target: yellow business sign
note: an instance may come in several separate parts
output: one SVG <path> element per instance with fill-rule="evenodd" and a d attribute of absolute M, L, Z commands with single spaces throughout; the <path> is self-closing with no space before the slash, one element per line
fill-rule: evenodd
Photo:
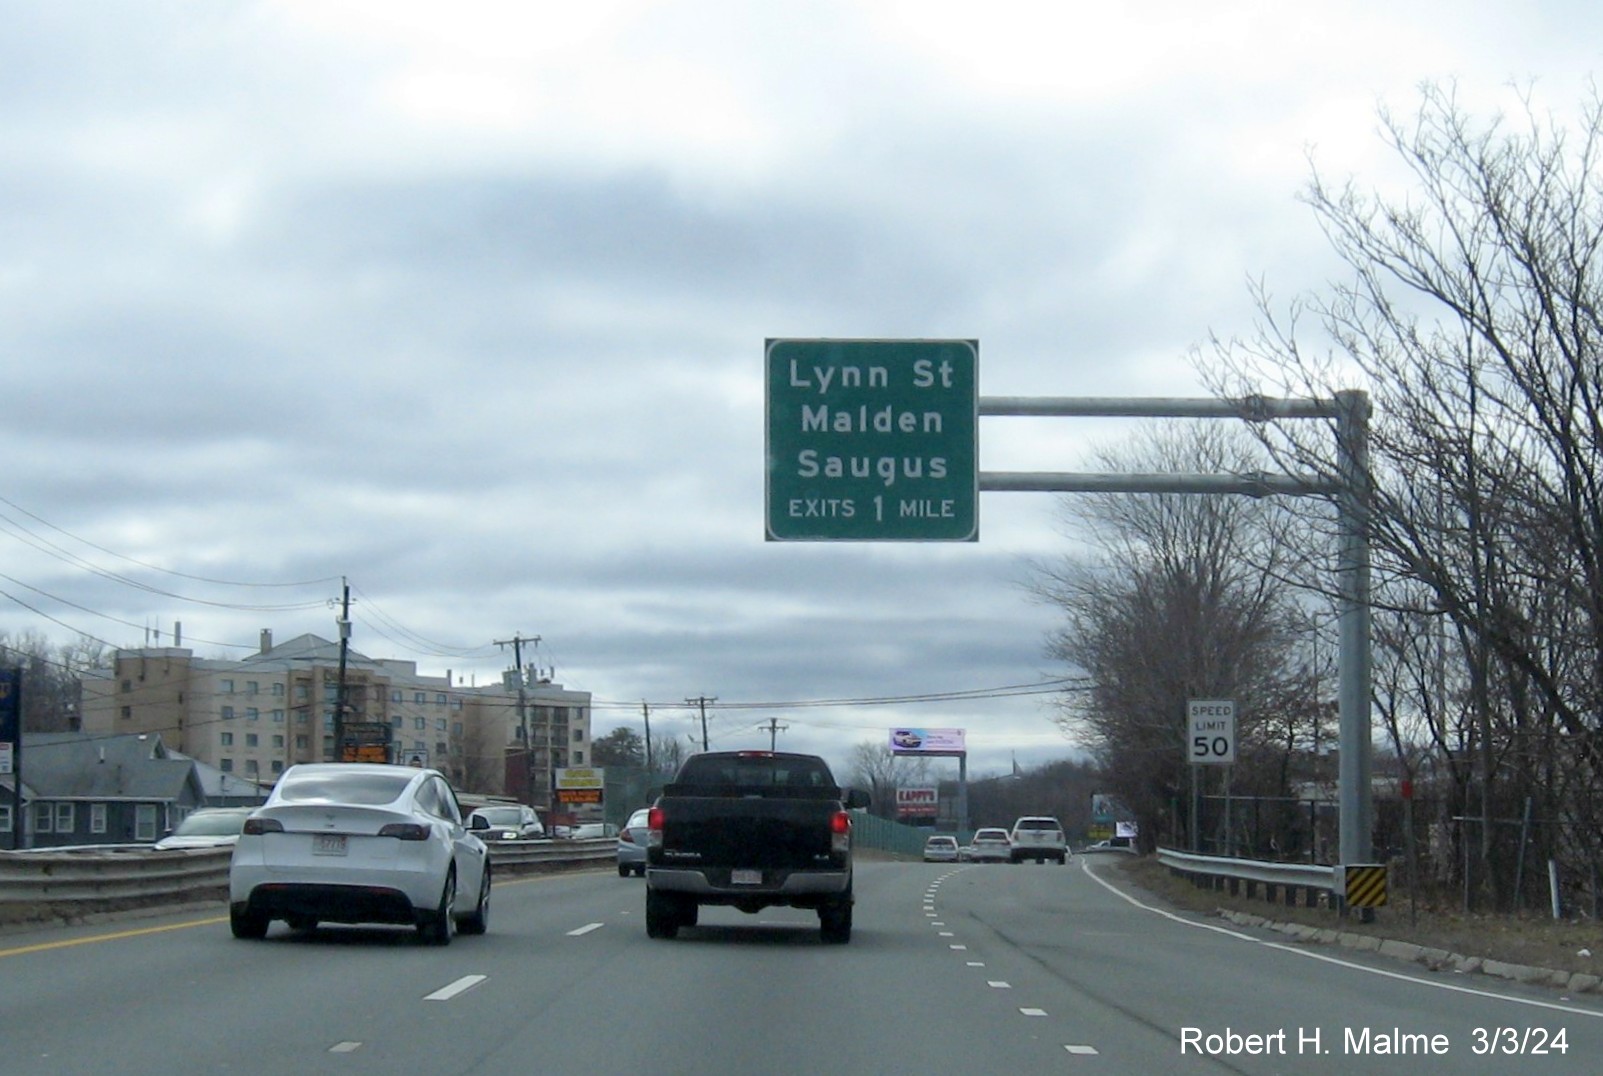
<path fill-rule="evenodd" d="M 559 790 L 584 789 L 601 789 L 604 785 L 604 768 L 566 767 L 555 770 L 555 787 Z"/>

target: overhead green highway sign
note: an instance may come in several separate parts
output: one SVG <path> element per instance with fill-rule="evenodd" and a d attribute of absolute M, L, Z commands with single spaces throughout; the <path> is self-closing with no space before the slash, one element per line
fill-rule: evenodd
<path fill-rule="evenodd" d="M 873 340 L 771 339 L 766 342 L 766 537 L 778 541 L 975 541 L 978 533 L 977 371 L 978 343 L 970 340 Z"/>

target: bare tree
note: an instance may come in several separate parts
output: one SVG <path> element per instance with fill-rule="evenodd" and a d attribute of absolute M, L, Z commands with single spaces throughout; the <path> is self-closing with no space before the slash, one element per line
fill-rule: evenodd
<path fill-rule="evenodd" d="M 1498 905 L 1510 902 L 1517 831 L 1498 822 L 1537 802 L 1548 806 L 1532 855 L 1565 851 L 1596 869 L 1597 794 L 1603 779 L 1603 497 L 1603 282 L 1603 190 L 1597 183 L 1603 104 L 1594 93 L 1570 126 L 1540 114 L 1527 94 L 1521 119 L 1477 123 L 1460 108 L 1450 88 L 1427 87 L 1412 117 L 1382 113 L 1383 137 L 1414 179 L 1407 197 L 1389 198 L 1315 174 L 1305 196 L 1351 276 L 1278 312 L 1259 289 L 1260 328 L 1250 340 L 1214 341 L 1213 385 L 1225 396 L 1264 391 L 1328 396 L 1344 382 L 1364 385 L 1373 397 L 1371 539 L 1375 552 L 1377 605 L 1398 611 L 1397 631 L 1376 637 L 1397 669 L 1385 678 L 1379 703 L 1396 734 L 1429 749 L 1457 816 L 1480 816 L 1458 835 L 1475 849 L 1477 880 Z M 1328 440 L 1287 424 L 1264 426 L 1264 443 L 1291 469 L 1336 475 Z M 1308 343 L 1310 317 L 1332 350 L 1319 356 Z"/>
<path fill-rule="evenodd" d="M 1286 518 L 1272 502 L 1218 496 L 1108 494 L 1076 497 L 1063 504 L 1071 532 L 1090 546 L 1091 556 L 1036 567 L 1032 587 L 1038 597 L 1062 609 L 1066 625 L 1049 641 L 1051 655 L 1085 672 L 1089 687 L 1064 697 L 1061 724 L 1085 739 L 1103 765 L 1108 788 L 1136 812 L 1144 833 L 1170 836 L 1185 830 L 1191 812 L 1184 779 L 1183 732 L 1188 698 L 1228 698 L 1237 701 L 1240 779 L 1278 793 L 1284 787 L 1286 742 L 1318 709 L 1309 705 L 1307 681 L 1291 658 L 1304 618 L 1291 585 L 1305 570 L 1284 530 Z M 1251 439 L 1216 424 L 1155 427 L 1123 451 L 1102 454 L 1103 470 L 1243 472 L 1259 468 L 1262 460 Z"/>

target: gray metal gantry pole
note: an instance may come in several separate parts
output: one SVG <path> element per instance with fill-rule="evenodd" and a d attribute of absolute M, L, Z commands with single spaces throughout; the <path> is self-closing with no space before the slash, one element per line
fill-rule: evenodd
<path fill-rule="evenodd" d="M 1370 408 L 1367 392 L 1353 390 L 1338 392 L 1333 399 L 1284 399 L 1256 396 L 1237 399 L 1185 398 L 1052 398 L 980 397 L 977 412 L 982 416 L 1230 418 L 1256 423 L 1280 418 L 1335 418 L 1339 479 L 1260 473 L 1228 475 L 981 472 L 980 491 L 1101 492 L 1267 495 L 1335 495 L 1341 536 L 1339 595 L 1339 851 L 1342 864 L 1364 864 L 1372 862 L 1370 587 L 1368 428 Z"/>

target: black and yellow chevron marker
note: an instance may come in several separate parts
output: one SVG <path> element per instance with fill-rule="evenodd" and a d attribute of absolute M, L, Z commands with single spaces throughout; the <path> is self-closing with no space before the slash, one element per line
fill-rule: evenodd
<path fill-rule="evenodd" d="M 1346 865 L 1344 869 L 1345 899 L 1348 907 L 1359 908 L 1381 907 L 1387 905 L 1387 868 L 1383 865 Z"/>

